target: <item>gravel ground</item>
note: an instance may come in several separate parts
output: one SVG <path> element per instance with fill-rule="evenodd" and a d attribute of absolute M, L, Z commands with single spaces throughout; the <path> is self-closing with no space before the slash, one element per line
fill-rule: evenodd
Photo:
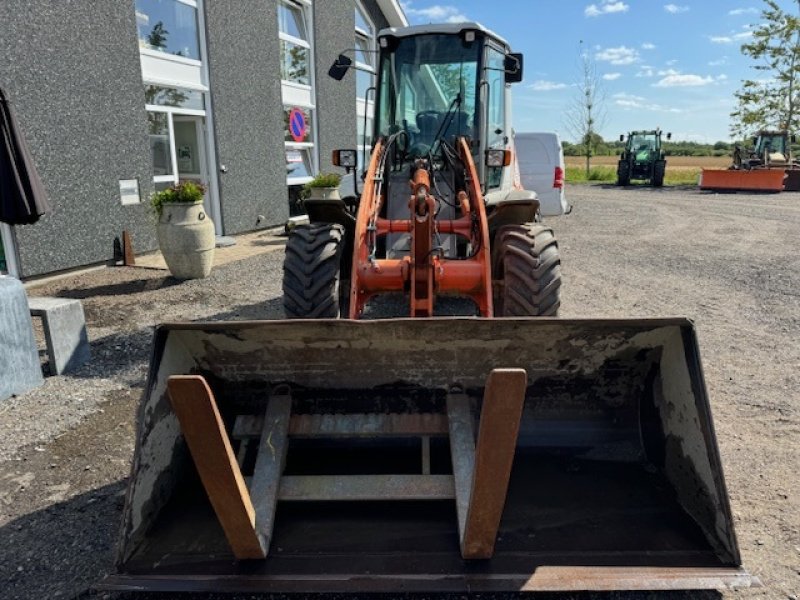
<path fill-rule="evenodd" d="M 575 186 L 567 191 L 576 209 L 570 217 L 550 220 L 560 241 L 563 265 L 562 316 L 630 317 L 684 315 L 696 321 L 721 452 L 745 566 L 765 583 L 761 589 L 724 593 L 723 598 L 796 598 L 800 595 L 800 361 L 800 194 L 762 195 L 713 195 L 690 190 Z M 0 598 L 73 598 L 110 571 L 133 445 L 135 408 L 145 380 L 153 324 L 168 320 L 281 318 L 280 288 L 282 252 L 276 251 L 218 267 L 207 280 L 177 283 L 158 270 L 119 268 L 89 272 L 31 288 L 30 295 L 55 295 L 83 299 L 93 354 L 93 362 L 70 376 L 49 377 L 38 390 L 0 403 Z M 697 597 L 671 594 L 658 597 Z"/>

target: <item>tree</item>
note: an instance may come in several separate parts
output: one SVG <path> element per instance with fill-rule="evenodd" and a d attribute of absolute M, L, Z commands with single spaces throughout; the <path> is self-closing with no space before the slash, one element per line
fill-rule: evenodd
<path fill-rule="evenodd" d="M 797 14 L 790 14 L 782 9 L 775 0 L 764 0 L 766 6 L 761 12 L 762 24 L 753 30 L 751 41 L 742 45 L 741 52 L 757 62 L 751 67 L 764 77 L 743 80 L 740 90 L 735 93 L 738 103 L 736 110 L 731 113 L 731 134 L 737 138 L 744 138 L 756 129 L 773 129 L 797 131 L 800 124 L 798 86 L 800 82 L 800 0 L 797 0 Z"/>
<path fill-rule="evenodd" d="M 581 41 L 580 45 L 579 72 L 575 87 L 574 96 L 569 105 L 565 117 L 565 126 L 576 142 L 582 146 L 582 154 L 586 159 L 586 173 L 588 177 L 591 166 L 591 158 L 595 153 L 598 143 L 604 142 L 597 132 L 605 123 L 606 115 L 604 106 L 605 100 L 605 94 L 593 60 Z"/>

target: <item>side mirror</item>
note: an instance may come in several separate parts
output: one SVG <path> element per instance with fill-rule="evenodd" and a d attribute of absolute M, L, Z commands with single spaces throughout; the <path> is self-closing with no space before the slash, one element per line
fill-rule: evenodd
<path fill-rule="evenodd" d="M 342 167 L 348 169 L 354 169 L 357 165 L 357 151 L 352 149 L 339 149 L 332 152 L 332 164 L 335 166 Z"/>
<path fill-rule="evenodd" d="M 510 150 L 502 149 L 486 149 L 485 163 L 487 167 L 494 168 L 509 166 L 511 163 L 512 154 Z"/>
<path fill-rule="evenodd" d="M 619 138 L 619 140 L 620 142 L 624 142 L 624 135 L 620 135 Z"/>
<path fill-rule="evenodd" d="M 753 146 L 757 145 L 758 139 L 757 137 L 753 137 L 752 140 L 752 142 Z"/>
<path fill-rule="evenodd" d="M 668 132 L 666 136 L 667 141 L 668 140 L 671 140 L 671 132 Z"/>
<path fill-rule="evenodd" d="M 328 71 L 328 75 L 337 81 L 341 81 L 352 64 L 352 60 L 348 57 L 342 54 L 340 54 Z"/>
<path fill-rule="evenodd" d="M 521 82 L 523 78 L 523 55 L 520 53 L 510 53 L 505 56 L 504 62 L 505 80 L 506 83 L 512 83 Z"/>

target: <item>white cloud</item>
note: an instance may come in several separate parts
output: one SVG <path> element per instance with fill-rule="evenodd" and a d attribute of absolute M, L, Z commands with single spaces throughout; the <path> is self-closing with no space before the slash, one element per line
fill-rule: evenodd
<path fill-rule="evenodd" d="M 663 6 L 665 11 L 671 14 L 677 14 L 689 11 L 689 7 L 684 5 L 682 6 L 670 3 Z"/>
<path fill-rule="evenodd" d="M 683 74 L 675 72 L 671 72 L 654 84 L 654 87 L 696 87 L 708 85 L 714 82 L 714 78 L 710 77 L 711 76 L 704 77 L 694 74 Z"/>
<path fill-rule="evenodd" d="M 636 77 L 651 77 L 655 76 L 655 71 L 653 67 L 648 65 L 641 65 L 640 70 L 636 73 Z"/>
<path fill-rule="evenodd" d="M 425 8 L 414 8 L 411 2 L 401 2 L 402 9 L 411 20 L 419 22 L 449 22 L 453 23 L 466 21 L 470 20 L 455 6 L 449 5 L 435 5 Z"/>
<path fill-rule="evenodd" d="M 647 42 L 641 44 L 641 48 L 645 50 L 652 50 L 656 48 L 654 44 Z"/>
<path fill-rule="evenodd" d="M 678 62 L 677 59 L 674 59 L 666 61 L 666 63 L 668 66 L 672 66 L 676 64 Z"/>
<path fill-rule="evenodd" d="M 534 82 L 528 87 L 536 91 L 551 91 L 563 89 L 568 87 L 568 84 L 558 82 L 554 82 L 545 80 L 538 80 Z"/>
<path fill-rule="evenodd" d="M 604 14 L 623 13 L 629 11 L 629 5 L 619 0 L 602 0 L 600 4 L 590 4 L 585 7 L 584 14 L 587 17 L 596 17 Z"/>
<path fill-rule="evenodd" d="M 615 72 L 611 73 L 607 73 L 602 76 L 603 79 L 607 81 L 613 81 L 620 78 L 621 77 L 621 73 Z"/>
<path fill-rule="evenodd" d="M 721 66 L 727 64 L 728 60 L 728 56 L 723 56 L 721 59 L 709 61 L 708 64 L 710 66 Z"/>
<path fill-rule="evenodd" d="M 730 44 L 748 39 L 752 36 L 752 31 L 748 27 L 744 27 L 745 30 L 740 32 L 722 36 L 709 36 L 710 42 L 718 44 Z"/>
<path fill-rule="evenodd" d="M 679 113 L 683 111 L 673 107 L 669 107 L 649 102 L 643 97 L 626 93 L 618 93 L 611 96 L 615 105 L 628 110 L 633 109 L 650 111 L 655 112 L 660 112 Z"/>
<path fill-rule="evenodd" d="M 621 46 L 619 47 L 602 49 L 596 53 L 595 58 L 600 61 L 608 62 L 614 65 L 628 65 L 636 63 L 640 60 L 639 54 L 637 50 L 633 48 L 629 48 L 625 46 Z"/>
<path fill-rule="evenodd" d="M 758 9 L 750 7 L 748 8 L 741 8 L 730 10 L 727 15 L 735 16 L 747 14 L 758 14 Z"/>

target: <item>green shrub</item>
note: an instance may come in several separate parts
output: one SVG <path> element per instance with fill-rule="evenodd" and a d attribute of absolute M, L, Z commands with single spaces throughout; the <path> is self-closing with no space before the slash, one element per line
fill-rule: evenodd
<path fill-rule="evenodd" d="M 304 184 L 301 196 L 302 200 L 308 198 L 313 188 L 335 188 L 339 186 L 342 176 L 336 173 L 318 173 L 312 180 L 305 184 Z"/>
<path fill-rule="evenodd" d="M 193 181 L 180 181 L 175 185 L 171 186 L 167 189 L 156 192 L 151 196 L 151 205 L 156 215 L 160 216 L 162 212 L 164 204 L 173 203 L 199 203 L 203 201 L 206 189 L 201 183 Z"/>

